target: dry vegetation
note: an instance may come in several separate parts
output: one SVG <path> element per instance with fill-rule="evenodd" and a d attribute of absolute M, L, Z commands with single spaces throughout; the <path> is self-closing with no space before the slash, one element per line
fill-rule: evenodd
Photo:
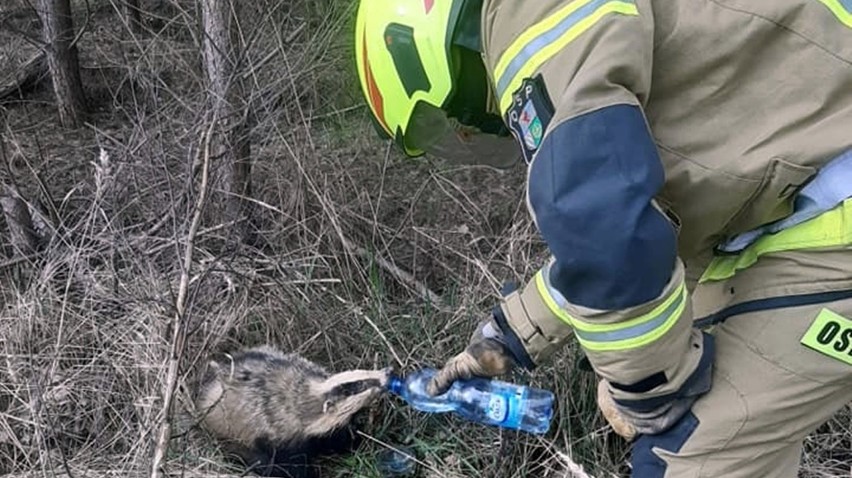
<path fill-rule="evenodd" d="M 144 32 L 135 33 L 123 22 L 118 1 L 75 2 L 84 82 L 92 113 L 85 127 L 72 131 L 59 128 L 47 82 L 0 104 L 0 182 L 18 184 L 46 238 L 39 254 L 20 260 L 4 239 L 0 261 L 0 476 L 148 476 L 162 418 L 173 425 L 166 459 L 168 476 L 223 476 L 240 473 L 225 462 L 214 442 L 195 425 L 190 393 L 198 366 L 211 353 L 267 342 L 299 352 L 335 370 L 393 365 L 402 370 L 437 364 L 462 347 L 478 318 L 490 309 L 502 281 L 528 278 L 546 254 L 523 206 L 523 168 L 504 172 L 407 160 L 375 137 L 359 95 L 349 46 L 355 2 L 348 0 L 266 0 L 243 2 L 239 32 L 247 48 L 234 68 L 246 94 L 243 111 L 249 111 L 253 190 L 249 242 L 241 243 L 226 235 L 230 228 L 208 213 L 195 234 L 191 268 L 183 267 L 194 208 L 200 192 L 199 160 L 209 124 L 196 7 L 192 1 L 142 1 Z M 592 377 L 575 366 L 576 350 L 570 349 L 552 365 L 516 379 L 554 390 L 560 398 L 555 427 L 545 439 L 468 424 L 448 416 L 424 416 L 385 398 L 365 419 L 365 444 L 357 455 L 327 461 L 325 477 L 377 477 L 375 455 L 388 447 L 404 445 L 416 451 L 421 477 L 574 477 L 567 455 L 596 477 L 626 474 L 625 448 L 594 411 Z M 848 412 L 824 427 L 808 441 L 805 477 L 849 475 L 851 429 Z M 38 22 L 24 0 L 2 0 L 15 15 L 0 25 L 0 73 L 12 70 L 35 50 L 21 35 L 38 36 Z M 179 364 L 172 415 L 163 417 L 163 396 L 173 346 Z M 186 277 L 185 312 L 174 321 L 182 274 Z M 224 195 L 213 186 L 206 207 L 214 208 Z M 185 339 L 172 344 L 176 323 Z"/>

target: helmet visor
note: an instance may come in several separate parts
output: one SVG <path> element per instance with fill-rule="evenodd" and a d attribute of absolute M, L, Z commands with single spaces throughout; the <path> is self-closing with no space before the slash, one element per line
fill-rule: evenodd
<path fill-rule="evenodd" d="M 421 101 L 415 107 L 409 122 L 406 138 L 409 147 L 456 164 L 469 164 L 486 165 L 502 169 L 512 167 L 520 161 L 521 155 L 519 148 L 512 136 L 501 136 L 485 133 L 473 126 L 464 125 L 448 117 L 443 110 Z"/>

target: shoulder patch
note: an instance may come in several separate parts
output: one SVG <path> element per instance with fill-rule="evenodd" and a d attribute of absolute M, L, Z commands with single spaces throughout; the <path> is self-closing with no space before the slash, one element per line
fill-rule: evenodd
<path fill-rule="evenodd" d="M 524 159 L 527 163 L 531 162 L 541 143 L 547 127 L 552 118 L 554 109 L 546 90 L 542 76 L 539 75 L 533 78 L 525 78 L 519 88 L 512 94 L 512 103 L 506 114 L 507 125 L 520 144 L 521 149 Z"/>

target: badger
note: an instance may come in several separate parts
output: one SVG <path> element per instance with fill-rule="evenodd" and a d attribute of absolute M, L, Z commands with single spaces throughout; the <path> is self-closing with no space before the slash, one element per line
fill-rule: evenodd
<path fill-rule="evenodd" d="M 285 353 L 268 345 L 243 350 L 219 360 L 210 360 L 199 384 L 195 399 L 201 426 L 219 439 L 227 453 L 257 475 L 293 478 L 309 478 L 317 476 L 313 463 L 315 457 L 352 451 L 358 443 L 353 419 L 358 412 L 368 407 L 385 391 L 392 372 L 391 367 L 380 370 L 353 370 L 331 375 L 321 366 L 294 353 Z"/>

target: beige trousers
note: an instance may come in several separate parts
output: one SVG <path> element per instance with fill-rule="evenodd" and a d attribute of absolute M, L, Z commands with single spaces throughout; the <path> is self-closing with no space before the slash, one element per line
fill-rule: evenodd
<path fill-rule="evenodd" d="M 819 253 L 790 253 L 763 259 L 733 280 L 696 289 L 696 303 L 709 304 L 704 312 L 714 312 L 723 320 L 712 327 L 716 350 L 712 389 L 694 404 L 690 413 L 665 434 L 641 437 L 634 443 L 632 476 L 636 478 L 716 478 L 796 478 L 805 437 L 852 400 L 852 297 L 839 298 L 852 289 L 852 251 L 836 251 Z"/>

